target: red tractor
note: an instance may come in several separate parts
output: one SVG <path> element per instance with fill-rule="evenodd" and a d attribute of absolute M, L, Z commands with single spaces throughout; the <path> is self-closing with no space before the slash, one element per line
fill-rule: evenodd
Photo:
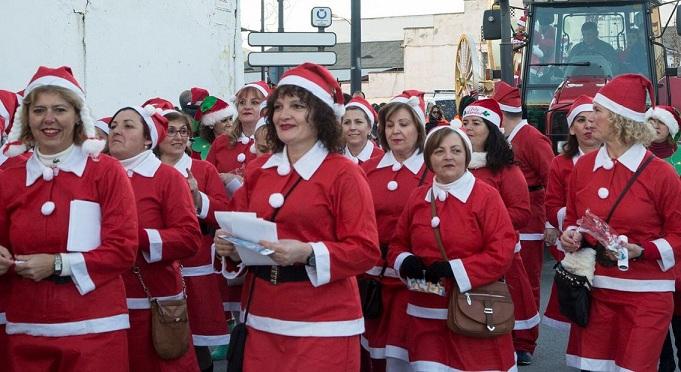
<path fill-rule="evenodd" d="M 593 96 L 611 77 L 625 73 L 641 73 L 654 82 L 656 104 L 670 104 L 681 108 L 681 79 L 677 75 L 676 68 L 670 70 L 667 65 L 667 52 L 662 43 L 662 35 L 667 29 L 661 22 L 659 10 L 661 3 L 657 1 L 627 0 L 525 0 L 526 12 L 524 32 L 516 32 L 515 38 L 524 41 L 522 68 L 519 78 L 521 91 L 529 122 L 534 124 L 552 139 L 556 152 L 569 133 L 565 113 L 576 97 L 582 94 Z M 677 25 L 677 34 L 681 25 Z"/>

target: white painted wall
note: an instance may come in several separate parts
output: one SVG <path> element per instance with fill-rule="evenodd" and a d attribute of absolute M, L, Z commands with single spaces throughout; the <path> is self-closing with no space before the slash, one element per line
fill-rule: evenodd
<path fill-rule="evenodd" d="M 413 16 L 370 18 L 363 18 L 361 22 L 362 38 L 362 42 L 403 40 L 405 27 L 426 27 L 433 26 L 433 15 L 420 15 Z M 345 19 L 335 18 L 331 26 L 325 30 L 328 32 L 336 32 L 338 43 L 346 43 L 350 42 L 351 32 L 349 19 Z"/>
<path fill-rule="evenodd" d="M 0 33 L 5 36 L 0 55 L 0 89 L 22 90 L 39 65 L 53 66 L 70 65 L 77 78 L 86 91 L 88 102 L 96 116 L 108 116 L 124 105 L 143 103 L 148 98 L 160 96 L 177 103 L 180 92 L 193 86 L 205 87 L 215 95 L 229 97 L 235 88 L 243 84 L 243 57 L 240 46 L 239 0 L 146 1 L 132 0 L 24 0 L 0 2 L 0 14 L 4 15 L 0 28 Z"/>

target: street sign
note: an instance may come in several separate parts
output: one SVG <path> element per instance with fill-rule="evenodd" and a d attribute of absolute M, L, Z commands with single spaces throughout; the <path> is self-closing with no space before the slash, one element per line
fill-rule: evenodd
<path fill-rule="evenodd" d="M 310 62 L 321 65 L 334 65 L 336 62 L 336 52 L 252 52 L 248 54 L 248 61 L 249 65 L 254 67 L 263 66 L 296 66 L 306 62 Z"/>
<path fill-rule="evenodd" d="M 331 32 L 273 32 L 251 32 L 248 36 L 248 44 L 251 46 L 305 46 L 328 47 L 336 45 L 336 34 Z"/>
<path fill-rule="evenodd" d="M 332 13 L 330 7 L 313 7 L 311 13 L 311 23 L 313 27 L 323 28 L 331 26 L 332 22 Z"/>

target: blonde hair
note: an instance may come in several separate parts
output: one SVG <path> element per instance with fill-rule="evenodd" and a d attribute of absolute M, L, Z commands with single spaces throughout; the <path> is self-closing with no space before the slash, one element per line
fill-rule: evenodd
<path fill-rule="evenodd" d="M 632 120 L 611 111 L 609 111 L 609 120 L 614 132 L 614 136 L 622 143 L 629 146 L 634 144 L 639 143 L 647 147 L 654 139 L 656 135 L 656 131 L 649 122 L 640 122 Z"/>
<path fill-rule="evenodd" d="M 87 138 L 81 116 L 81 110 L 83 110 L 84 104 L 79 96 L 70 90 L 59 86 L 48 85 L 35 88 L 22 101 L 20 114 L 20 119 L 23 124 L 21 130 L 20 137 L 20 141 L 31 147 L 35 146 L 34 138 L 29 125 L 29 111 L 34 101 L 40 94 L 47 93 L 57 93 L 69 104 L 74 107 L 77 117 L 74 130 L 74 144 L 81 145 Z"/>
<path fill-rule="evenodd" d="M 231 133 L 227 133 L 230 139 L 230 145 L 233 147 L 241 136 L 243 135 L 243 124 L 238 116 L 233 122 L 233 128 Z M 244 87 L 237 93 L 235 103 L 237 111 L 238 113 L 238 100 L 244 97 L 247 97 L 249 93 L 253 93 L 262 100 L 268 99 L 257 89 L 253 87 Z M 260 112 L 256 112 L 256 116 L 260 114 Z"/>

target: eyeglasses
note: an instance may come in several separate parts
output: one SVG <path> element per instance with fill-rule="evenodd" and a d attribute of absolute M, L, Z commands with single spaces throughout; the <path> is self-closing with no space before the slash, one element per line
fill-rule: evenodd
<path fill-rule="evenodd" d="M 178 130 L 177 129 L 173 127 L 169 127 L 167 131 L 167 135 L 170 137 L 174 137 L 175 135 L 179 133 L 181 137 L 188 137 L 189 133 L 189 131 L 185 128 Z"/>

